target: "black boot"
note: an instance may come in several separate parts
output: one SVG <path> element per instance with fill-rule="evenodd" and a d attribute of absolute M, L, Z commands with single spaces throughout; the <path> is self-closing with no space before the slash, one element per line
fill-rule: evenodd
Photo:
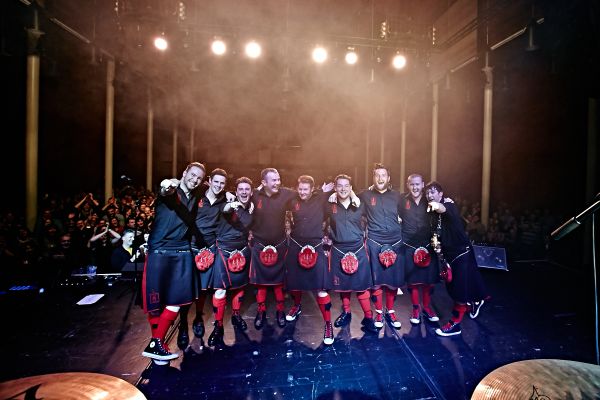
<path fill-rule="evenodd" d="M 352 318 L 352 316 L 351 312 L 348 312 L 342 311 L 342 313 L 338 316 L 334 322 L 334 326 L 337 327 L 341 327 L 349 324 Z"/>
<path fill-rule="evenodd" d="M 221 324 L 220 326 L 215 320 L 215 326 L 213 330 L 208 339 L 207 345 L 212 347 L 216 345 L 220 345 L 224 344 L 223 338 L 224 336 L 224 328 Z"/>
<path fill-rule="evenodd" d="M 190 341 L 189 339 L 188 328 L 187 324 L 183 324 L 179 323 L 179 329 L 177 339 L 177 345 L 179 349 L 183 350 L 187 349 L 188 346 Z"/>
<path fill-rule="evenodd" d="M 232 314 L 231 319 L 232 325 L 236 328 L 242 331 L 248 330 L 247 329 L 247 325 L 243 318 L 238 314 Z"/>
<path fill-rule="evenodd" d="M 204 323 L 201 317 L 196 317 L 193 322 L 192 327 L 194 335 L 198 338 L 202 338 L 205 334 L 205 330 Z"/>
<path fill-rule="evenodd" d="M 266 323 L 267 318 L 266 315 L 266 311 L 260 311 L 262 312 L 257 312 L 257 314 L 254 321 L 254 325 L 257 330 L 259 330 L 263 328 Z"/>
<path fill-rule="evenodd" d="M 284 311 L 276 311 L 276 319 L 278 326 L 282 328 L 286 326 L 286 320 Z"/>

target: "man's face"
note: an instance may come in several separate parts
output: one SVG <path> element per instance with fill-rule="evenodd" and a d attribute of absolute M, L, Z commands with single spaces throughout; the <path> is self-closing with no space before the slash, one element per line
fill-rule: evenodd
<path fill-rule="evenodd" d="M 280 176 L 278 172 L 268 172 L 265 177 L 262 181 L 263 186 L 267 194 L 273 194 L 278 192 L 281 184 L 281 181 Z"/>
<path fill-rule="evenodd" d="M 226 183 L 226 177 L 225 177 L 221 175 L 214 175 L 213 177 L 209 179 L 209 187 L 211 191 L 212 191 L 214 195 L 217 195 L 221 193 L 225 187 Z"/>
<path fill-rule="evenodd" d="M 198 187 L 204 178 L 205 174 L 203 170 L 196 166 L 193 166 L 183 172 L 182 181 L 184 185 L 189 191 L 193 190 Z"/>
<path fill-rule="evenodd" d="M 373 183 L 375 187 L 376 190 L 381 192 L 385 191 L 388 187 L 390 181 L 390 177 L 387 170 L 382 168 L 374 170 L 373 177 Z"/>
<path fill-rule="evenodd" d="M 348 199 L 352 190 L 352 185 L 351 185 L 349 180 L 347 179 L 339 179 L 336 181 L 335 190 L 337 195 L 338 201 L 342 201 Z"/>
<path fill-rule="evenodd" d="M 312 189 L 313 189 L 310 183 L 299 183 L 298 186 L 297 190 L 300 198 L 302 199 L 300 200 L 309 200 L 312 195 Z"/>
<path fill-rule="evenodd" d="M 443 192 L 439 192 L 436 188 L 431 188 L 427 190 L 426 195 L 427 199 L 429 202 L 433 201 L 442 203 L 441 202 L 443 197 Z"/>
<path fill-rule="evenodd" d="M 134 239 L 134 234 L 130 232 L 124 234 L 122 238 L 123 245 L 129 247 L 131 247 L 133 243 Z"/>
<path fill-rule="evenodd" d="M 411 178 L 407 180 L 406 186 L 411 195 L 414 199 L 417 199 L 421 197 L 423 193 L 424 183 L 421 177 L 420 176 L 416 176 Z"/>
<path fill-rule="evenodd" d="M 250 184 L 245 182 L 240 182 L 237 186 L 236 191 L 236 195 L 239 201 L 243 203 L 243 204 L 247 204 L 250 200 L 250 198 L 252 194 L 252 189 Z"/>
<path fill-rule="evenodd" d="M 135 228 L 136 220 L 132 218 L 129 218 L 127 222 L 127 227 L 129 228 L 133 228 L 131 229 Z"/>
<path fill-rule="evenodd" d="M 62 235 L 60 239 L 60 244 L 63 249 L 67 249 L 70 248 L 71 243 L 71 239 L 70 235 Z"/>

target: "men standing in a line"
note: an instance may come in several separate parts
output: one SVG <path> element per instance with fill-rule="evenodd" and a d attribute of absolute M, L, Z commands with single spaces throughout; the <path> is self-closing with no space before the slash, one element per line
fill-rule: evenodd
<path fill-rule="evenodd" d="M 406 187 L 408 192 L 402 195 L 401 201 L 400 214 L 402 221 L 402 234 L 405 247 L 405 259 L 406 279 L 411 299 L 412 309 L 409 317 L 412 324 L 419 324 L 421 320 L 421 314 L 431 322 L 440 320 L 431 306 L 431 299 L 433 292 L 434 284 L 439 281 L 439 275 L 438 260 L 431 246 L 431 234 L 430 219 L 427 210 L 428 205 L 423 190 L 425 185 L 422 176 L 418 174 L 412 174 L 407 177 Z M 419 291 L 422 292 L 422 309 L 421 311 Z"/>
<path fill-rule="evenodd" d="M 432 181 L 424 188 L 428 202 L 428 209 L 431 213 L 431 224 L 433 232 L 442 244 L 436 250 L 440 256 L 440 269 L 446 278 L 446 285 L 448 293 L 455 303 L 450 321 L 436 330 L 436 334 L 443 336 L 452 336 L 462 333 L 460 324 L 466 311 L 471 303 L 470 318 L 476 318 L 484 301 L 488 298 L 486 289 L 482 278 L 479 272 L 472 246 L 463 226 L 459 212 L 454 203 L 444 200 L 444 194 L 442 186 L 438 182 Z M 446 261 L 451 269 L 447 269 Z"/>
<path fill-rule="evenodd" d="M 191 237 L 190 226 L 193 226 L 196 202 L 193 192 L 201 183 L 206 173 L 204 165 L 194 162 L 187 166 L 180 181 L 174 180 L 162 180 L 160 193 L 155 206 L 155 218 L 148 242 L 149 247 L 143 277 L 144 296 L 143 301 L 144 310 L 148 313 L 148 318 L 151 328 L 152 336 L 142 355 L 160 361 L 166 361 L 177 358 L 177 354 L 171 353 L 164 341 L 168 329 L 176 318 L 181 305 L 191 304 L 198 294 L 198 286 L 195 277 L 195 268 L 190 241 Z"/>

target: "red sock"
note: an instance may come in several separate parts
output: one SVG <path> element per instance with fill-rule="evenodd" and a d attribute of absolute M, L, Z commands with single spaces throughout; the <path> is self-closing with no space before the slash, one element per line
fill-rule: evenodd
<path fill-rule="evenodd" d="M 456 323 L 460 323 L 462 321 L 464 314 L 466 311 L 468 307 L 466 304 L 463 304 L 455 303 L 454 308 L 452 312 L 452 315 L 451 320 Z"/>
<path fill-rule="evenodd" d="M 433 289 L 433 285 L 429 284 L 425 284 L 422 288 L 423 307 L 429 314 L 431 311 L 431 300 Z"/>
<path fill-rule="evenodd" d="M 257 304 L 258 302 L 257 312 L 262 312 L 266 311 L 265 301 L 266 301 L 267 290 L 266 286 L 258 286 L 257 291 L 256 298 Z"/>
<path fill-rule="evenodd" d="M 202 290 L 199 295 L 198 300 L 197 298 L 195 302 L 196 308 L 196 317 L 197 319 L 201 319 L 202 314 L 203 316 L 203 311 L 207 295 L 207 291 L 206 290 Z"/>
<path fill-rule="evenodd" d="M 387 289 L 386 292 L 386 308 L 389 310 L 393 310 L 396 297 L 396 291 L 391 289 Z"/>
<path fill-rule="evenodd" d="M 381 288 L 377 288 L 379 289 L 375 289 L 372 291 L 373 301 L 374 301 L 376 310 L 382 310 L 383 308 L 383 289 Z"/>
<path fill-rule="evenodd" d="M 165 308 L 161 314 L 159 318 L 157 327 L 155 333 L 153 337 L 158 338 L 164 341 L 167 332 L 169 328 L 179 313 L 172 311 Z"/>
<path fill-rule="evenodd" d="M 283 285 L 275 285 L 274 287 L 274 291 L 276 302 L 276 307 L 277 311 L 284 311 L 285 307 L 284 303 L 285 299 L 283 291 Z"/>
<path fill-rule="evenodd" d="M 331 314 L 330 310 L 331 306 L 331 300 L 329 294 L 326 295 L 328 296 L 324 297 L 317 296 L 317 302 L 322 315 L 325 322 L 330 322 L 331 320 Z"/>
<path fill-rule="evenodd" d="M 351 312 L 351 299 L 350 301 L 351 292 L 341 292 L 340 294 L 340 298 L 342 301 L 343 311 L 347 313 Z"/>
<path fill-rule="evenodd" d="M 373 318 L 373 314 L 370 307 L 370 295 L 369 291 L 365 291 L 361 292 L 357 292 L 357 297 L 363 311 L 365 318 Z"/>
<path fill-rule="evenodd" d="M 160 320 L 160 315 L 153 315 L 152 313 L 148 313 L 147 317 L 150 325 L 152 337 L 156 337 L 156 329 L 158 328 L 159 318 Z"/>
<path fill-rule="evenodd" d="M 223 326 L 223 319 L 226 306 L 226 296 L 225 298 L 217 299 L 217 298 L 213 296 L 212 303 L 213 303 L 215 320 L 219 326 Z"/>
<path fill-rule="evenodd" d="M 240 288 L 241 289 L 236 289 L 233 291 L 232 300 L 232 310 L 234 314 L 239 314 L 240 309 L 244 292 L 244 290 Z"/>
<path fill-rule="evenodd" d="M 410 292 L 411 302 L 413 306 L 419 306 L 420 302 L 419 291 L 419 286 L 421 285 L 412 284 L 408 286 Z"/>
<path fill-rule="evenodd" d="M 294 291 L 291 291 L 292 298 L 293 296 L 294 305 L 300 305 L 301 303 L 302 295 L 302 291 L 292 290 Z"/>

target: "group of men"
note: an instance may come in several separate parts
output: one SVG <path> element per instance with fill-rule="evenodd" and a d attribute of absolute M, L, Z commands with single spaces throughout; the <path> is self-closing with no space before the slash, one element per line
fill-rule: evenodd
<path fill-rule="evenodd" d="M 355 293 L 364 315 L 361 323 L 363 331 L 375 333 L 384 326 L 384 320 L 397 329 L 402 328 L 394 308 L 396 295 L 401 287 L 408 287 L 412 303 L 411 323 L 419 324 L 422 316 L 432 322 L 439 320 L 430 303 L 434 284 L 440 280 L 440 270 L 447 276 L 452 271 L 452 281 L 448 283 L 448 291 L 456 302 L 451 320 L 435 332 L 443 337 L 460 334 L 460 322 L 470 303 L 472 317 L 476 317 L 486 295 L 469 242 L 454 204 L 443 197 L 442 186 L 435 181 L 426 186 L 421 175 L 411 174 L 407 180 L 407 192 L 401 194 L 391 188 L 389 170 L 382 164 L 375 164 L 373 171 L 373 186 L 355 195 L 350 176 L 341 174 L 317 191 L 313 177 L 306 175 L 300 176 L 295 190 L 283 187 L 277 169 L 267 168 L 262 171 L 260 187 L 253 189 L 253 183 L 247 176 L 236 179 L 234 193 L 226 192 L 227 172 L 217 168 L 210 173 L 207 185 L 203 184 L 206 173 L 204 165 L 195 162 L 188 165 L 180 179 L 163 180 L 156 206 L 154 227 L 150 234 L 143 280 L 144 304 L 152 330 L 152 339 L 142 354 L 161 363 L 178 357 L 165 344 L 166 331 L 180 313 L 180 323 L 177 344 L 184 350 L 189 343 L 187 314 L 190 307 L 195 303 L 195 317 L 192 324 L 193 335 L 201 339 L 205 332 L 203 314 L 205 299 L 211 293 L 214 313 L 214 328 L 208 339 L 209 347 L 223 344 L 223 319 L 227 300 L 227 291 L 231 292 L 232 323 L 236 329 L 247 330 L 247 325 L 240 314 L 244 286 L 251 284 L 256 288 L 257 313 L 254 322 L 255 329 L 262 329 L 267 322 L 266 307 L 267 289 L 272 286 L 276 303 L 275 322 L 281 327 L 297 319 L 302 311 L 302 293 L 314 291 L 324 322 L 323 344 L 330 345 L 334 342 L 333 326 L 342 328 L 351 322 L 351 293 Z M 332 323 L 330 293 L 339 292 L 342 305 L 342 312 Z M 284 290 L 289 291 L 294 303 L 286 315 Z M 375 306 L 375 313 L 371 309 L 371 300 Z M 437 241 L 432 244 L 432 233 Z"/>

